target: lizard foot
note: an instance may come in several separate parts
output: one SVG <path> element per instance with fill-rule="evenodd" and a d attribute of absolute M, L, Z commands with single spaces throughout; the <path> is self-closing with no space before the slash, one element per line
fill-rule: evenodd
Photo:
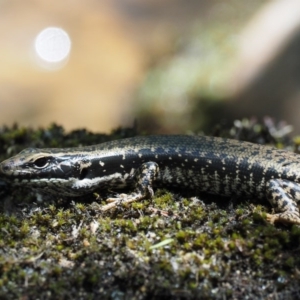
<path fill-rule="evenodd" d="M 267 221 L 273 224 L 277 222 L 280 222 L 286 224 L 295 224 L 300 225 L 300 219 L 298 215 L 299 214 L 294 214 L 290 212 L 283 212 L 285 213 L 271 214 L 267 214 Z"/>

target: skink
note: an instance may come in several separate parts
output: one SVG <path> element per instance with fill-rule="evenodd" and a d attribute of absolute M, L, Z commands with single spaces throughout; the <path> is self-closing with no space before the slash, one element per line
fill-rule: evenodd
<path fill-rule="evenodd" d="M 300 218 L 297 203 L 300 199 L 300 155 L 270 147 L 235 140 L 213 137 L 199 136 L 167 135 L 165 136 L 147 136 L 130 138 L 108 142 L 97 145 L 85 147 L 58 149 L 43 149 L 29 148 L 22 151 L 15 156 L 4 161 L 0 165 L 0 176 L 14 184 L 36 189 L 44 193 L 51 193 L 56 195 L 73 197 L 83 195 L 98 189 L 118 189 L 126 187 L 134 189 L 132 193 L 111 199 L 112 203 L 103 206 L 103 210 L 113 207 L 121 201 L 128 203 L 153 196 L 153 186 L 169 186 L 206 192 L 212 194 L 226 196 L 248 196 L 254 198 L 265 198 L 269 201 L 277 213 L 266 216 L 270 222 L 279 221 L 285 223 L 300 224 Z"/>

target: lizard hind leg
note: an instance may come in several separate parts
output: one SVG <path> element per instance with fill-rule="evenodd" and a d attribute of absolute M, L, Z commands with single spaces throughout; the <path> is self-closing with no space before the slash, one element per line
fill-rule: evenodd
<path fill-rule="evenodd" d="M 277 213 L 275 214 L 267 214 L 267 219 L 270 223 L 279 222 L 287 224 L 296 224 L 300 225 L 300 215 L 297 203 L 300 199 L 300 184 L 295 182 L 290 181 L 281 179 L 273 179 L 268 182 L 266 188 L 267 196 L 268 200 L 271 204 Z"/>

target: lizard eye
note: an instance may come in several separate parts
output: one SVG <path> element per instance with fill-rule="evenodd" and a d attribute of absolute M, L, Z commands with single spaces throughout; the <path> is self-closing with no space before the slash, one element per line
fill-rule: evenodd
<path fill-rule="evenodd" d="M 40 157 L 42 158 L 39 158 L 33 162 L 34 166 L 38 168 L 44 168 L 48 166 L 49 164 L 49 158 L 45 157 Z"/>

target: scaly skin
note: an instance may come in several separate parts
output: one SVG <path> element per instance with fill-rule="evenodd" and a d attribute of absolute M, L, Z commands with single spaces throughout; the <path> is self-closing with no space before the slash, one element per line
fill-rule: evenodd
<path fill-rule="evenodd" d="M 120 201 L 128 203 L 153 196 L 153 186 L 172 186 L 226 196 L 245 195 L 255 198 L 267 198 L 277 212 L 273 215 L 268 215 L 269 221 L 300 224 L 299 212 L 296 202 L 300 200 L 300 155 L 286 151 L 241 141 L 213 137 L 197 136 L 170 135 L 168 136 L 157 136 L 137 137 L 114 141 L 87 147 L 59 149 L 25 149 L 17 155 L 5 161 L 0 164 L 0 175 L 6 180 L 15 184 L 29 187 L 43 192 L 66 196 L 77 196 L 92 192 L 96 189 L 116 189 L 128 186 L 134 189 L 133 193 L 109 200 L 114 201 L 103 207 L 103 210 L 112 208 Z"/>

